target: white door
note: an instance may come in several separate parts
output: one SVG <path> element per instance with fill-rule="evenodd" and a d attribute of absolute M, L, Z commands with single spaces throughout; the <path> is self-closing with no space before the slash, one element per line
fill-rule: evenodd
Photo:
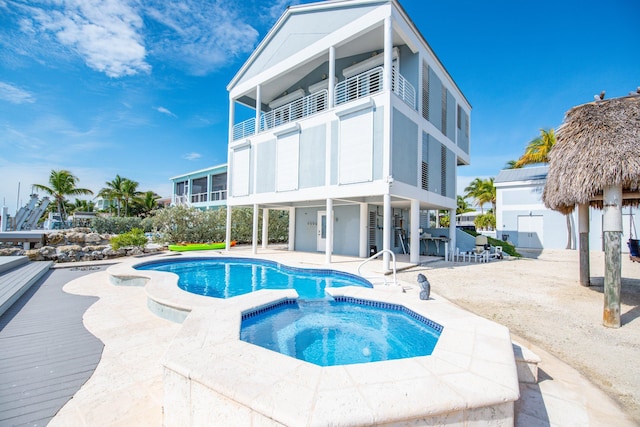
<path fill-rule="evenodd" d="M 317 251 L 322 252 L 326 251 L 326 222 L 327 218 L 326 211 L 319 211 L 317 214 Z"/>
<path fill-rule="evenodd" d="M 518 247 L 524 248 L 543 249 L 543 216 L 518 216 Z"/>

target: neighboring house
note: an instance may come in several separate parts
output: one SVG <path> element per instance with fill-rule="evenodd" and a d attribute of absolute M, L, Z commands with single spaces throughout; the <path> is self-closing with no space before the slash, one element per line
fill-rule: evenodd
<path fill-rule="evenodd" d="M 227 164 L 220 165 L 188 173 L 170 178 L 173 183 L 173 193 L 171 203 L 176 206 L 186 206 L 195 207 L 201 209 L 211 209 L 226 205 L 227 193 Z"/>
<path fill-rule="evenodd" d="M 322 2 L 289 7 L 228 85 L 230 101 L 229 150 L 229 207 L 253 207 L 255 219 L 259 209 L 288 210 L 290 215 L 289 250 L 325 252 L 328 263 L 332 254 L 366 257 L 372 252 L 387 248 L 400 253 L 410 249 L 412 263 L 419 260 L 420 239 L 406 240 L 426 230 L 429 210 L 447 210 L 455 216 L 457 166 L 469 164 L 470 104 L 399 3 L 394 0 L 347 0 Z M 258 226 L 254 224 L 253 247 L 255 252 Z M 452 220 L 451 229 L 440 229 L 440 236 L 456 229 Z M 239 117 L 248 109 L 236 106 L 249 107 L 251 114 Z M 229 221 L 226 239 L 231 239 Z"/>
<path fill-rule="evenodd" d="M 95 205 L 94 207 L 95 211 L 103 212 L 115 212 L 117 209 L 117 201 L 115 200 L 105 199 L 99 196 L 94 199 Z"/>
<path fill-rule="evenodd" d="M 501 170 L 494 182 L 496 189 L 496 218 L 497 238 L 510 242 L 519 248 L 542 249 L 563 249 L 567 247 L 568 238 L 571 234 L 572 248 L 577 248 L 577 209 L 568 217 L 558 212 L 546 208 L 542 200 L 542 192 L 547 179 L 548 166 L 539 166 L 516 169 Z M 602 217 L 602 210 L 589 208 L 589 242 L 590 250 L 603 250 Z M 640 209 L 627 208 L 623 209 L 623 239 L 622 252 L 628 252 L 627 242 L 631 233 L 637 238 L 636 224 L 640 226 Z"/>

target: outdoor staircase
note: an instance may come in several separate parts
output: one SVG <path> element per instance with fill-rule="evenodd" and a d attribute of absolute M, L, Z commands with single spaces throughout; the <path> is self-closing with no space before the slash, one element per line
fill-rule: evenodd
<path fill-rule="evenodd" d="M 29 261 L 28 257 L 24 256 L 4 256 L 0 258 L 0 316 L 5 312 L 33 285 L 49 270 L 53 262 L 49 261 Z"/>

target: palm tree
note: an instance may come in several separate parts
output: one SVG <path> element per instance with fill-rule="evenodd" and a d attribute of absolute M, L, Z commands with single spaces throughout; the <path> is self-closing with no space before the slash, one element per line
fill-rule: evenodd
<path fill-rule="evenodd" d="M 92 201 L 90 201 L 82 199 L 77 199 L 76 197 L 75 203 L 74 203 L 72 208 L 74 212 L 93 212 L 95 207 L 95 203 Z"/>
<path fill-rule="evenodd" d="M 119 218 L 122 201 L 122 187 L 123 183 L 126 179 L 117 174 L 114 180 L 105 182 L 106 186 L 99 191 L 98 196 L 106 200 L 112 201 L 116 201 L 117 215 Z"/>
<path fill-rule="evenodd" d="M 549 159 L 548 156 L 556 141 L 555 133 L 553 128 L 548 130 L 540 129 L 541 135 L 529 142 L 524 153 L 514 164 L 514 168 L 519 168 L 528 165 L 540 163 L 548 163 Z"/>
<path fill-rule="evenodd" d="M 462 195 L 457 195 L 457 203 L 456 214 L 459 215 L 464 213 L 473 211 L 473 210 L 465 198 L 466 197 L 460 196 Z"/>
<path fill-rule="evenodd" d="M 49 185 L 38 184 L 34 184 L 34 188 L 44 191 L 47 194 L 53 197 L 57 206 L 61 219 L 64 223 L 66 219 L 65 201 L 67 195 L 90 195 L 94 194 L 91 190 L 82 188 L 77 188 L 76 185 L 79 179 L 70 172 L 66 170 L 52 170 L 49 177 Z"/>
<path fill-rule="evenodd" d="M 481 211 L 481 214 L 484 214 L 483 205 L 490 202 L 495 213 L 496 191 L 494 184 L 494 178 L 492 177 L 486 180 L 476 178 L 464 189 L 465 193 L 465 197 L 472 197 L 480 207 Z"/>
<path fill-rule="evenodd" d="M 504 169 L 514 169 L 519 167 L 517 166 L 516 166 L 518 161 L 516 160 L 509 160 L 505 165 Z"/>
<path fill-rule="evenodd" d="M 145 191 L 137 201 L 136 206 L 140 216 L 146 216 L 150 212 L 158 207 L 157 201 L 161 198 L 158 194 L 152 191 Z"/>
<path fill-rule="evenodd" d="M 124 203 L 125 210 L 124 215 L 128 217 L 128 208 L 130 203 L 135 200 L 139 197 L 141 193 L 137 189 L 139 183 L 135 181 L 126 178 L 122 181 L 121 192 L 121 198 Z"/>

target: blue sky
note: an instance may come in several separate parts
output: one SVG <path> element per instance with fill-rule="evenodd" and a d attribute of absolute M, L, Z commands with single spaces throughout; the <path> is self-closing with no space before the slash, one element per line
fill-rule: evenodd
<path fill-rule="evenodd" d="M 68 169 L 80 179 L 79 185 L 97 192 L 117 174 L 140 182 L 139 190 L 153 190 L 165 198 L 171 195 L 170 177 L 226 162 L 228 111 L 227 83 L 289 4 L 309 3 L 305 1 L 151 0 L 0 0 L 0 197 L 13 214 L 17 204 L 26 203 L 33 183 L 46 184 L 51 169 Z M 471 103 L 471 165 L 458 169 L 459 189 L 476 177 L 495 176 L 508 160 L 519 157 L 527 143 L 539 134 L 539 128 L 559 127 L 569 107 L 593 100 L 593 95 L 605 89 L 608 97 L 622 96 L 640 86 L 640 3 L 636 0 L 539 1 L 535 2 L 404 0 L 400 2 Z"/>

